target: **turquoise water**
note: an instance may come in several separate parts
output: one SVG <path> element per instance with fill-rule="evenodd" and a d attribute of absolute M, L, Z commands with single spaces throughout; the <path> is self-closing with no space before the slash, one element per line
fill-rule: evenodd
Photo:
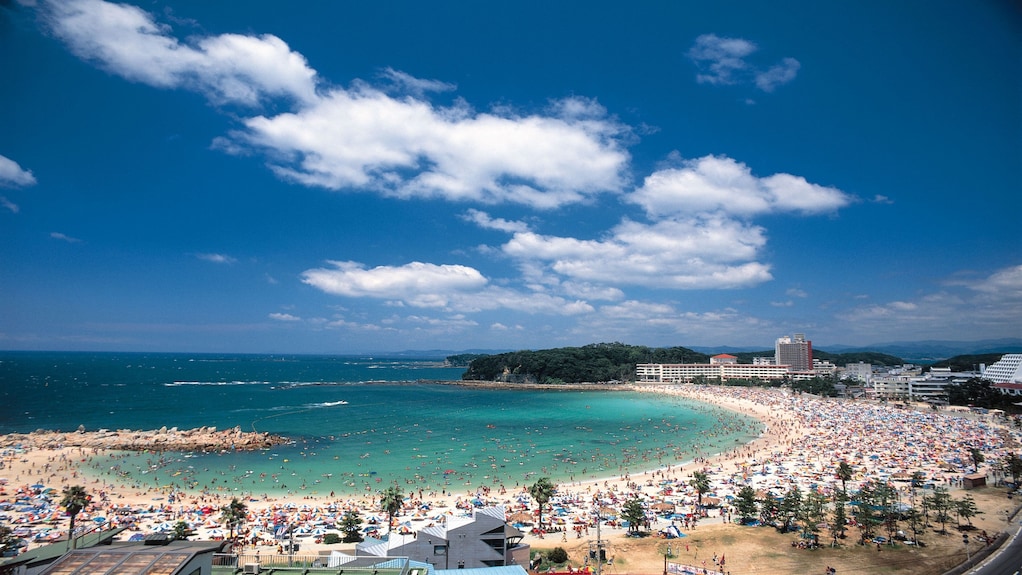
<path fill-rule="evenodd" d="M 0 382 L 5 400 L 0 410 L 0 431 L 89 428 L 232 427 L 283 434 L 295 442 L 266 451 L 212 454 L 148 453 L 100 457 L 92 461 L 97 473 L 132 484 L 258 494 L 350 494 L 374 491 L 395 483 L 407 490 L 462 492 L 471 485 L 516 486 L 545 475 L 559 481 L 611 477 L 651 469 L 734 448 L 759 434 L 762 426 L 748 418 L 705 405 L 654 394 L 613 391 L 477 389 L 415 380 L 458 380 L 462 371 L 428 360 L 310 356 L 192 356 L 177 354 L 20 354 L 0 353 Z"/>

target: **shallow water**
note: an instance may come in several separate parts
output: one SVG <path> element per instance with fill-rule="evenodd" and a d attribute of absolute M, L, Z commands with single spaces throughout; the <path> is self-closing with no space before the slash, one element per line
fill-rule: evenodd
<path fill-rule="evenodd" d="M 81 423 L 87 428 L 232 427 L 283 434 L 296 443 L 266 451 L 211 454 L 150 453 L 103 456 L 92 461 L 98 473 L 142 486 L 164 486 L 255 494 L 355 494 L 397 484 L 408 490 L 461 492 L 469 485 L 522 485 L 544 475 L 558 481 L 611 477 L 651 469 L 734 448 L 760 434 L 761 424 L 744 416 L 676 398 L 646 393 L 607 391 L 485 389 L 422 383 L 366 383 L 420 379 L 459 379 L 462 369 L 443 368 L 434 361 L 374 358 L 96 354 L 0 354 L 0 379 L 8 399 L 0 419 L 0 430 L 7 432 L 42 428 L 71 430 Z"/>

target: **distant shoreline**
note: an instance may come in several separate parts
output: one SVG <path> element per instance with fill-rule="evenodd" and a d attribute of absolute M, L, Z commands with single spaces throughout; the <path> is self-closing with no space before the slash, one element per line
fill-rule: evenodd
<path fill-rule="evenodd" d="M 540 390 L 587 390 L 610 391 L 640 391 L 632 382 L 612 383 L 574 383 L 554 384 L 501 382 L 480 380 L 417 380 L 416 383 L 459 386 L 480 389 L 524 389 L 533 391 Z"/>

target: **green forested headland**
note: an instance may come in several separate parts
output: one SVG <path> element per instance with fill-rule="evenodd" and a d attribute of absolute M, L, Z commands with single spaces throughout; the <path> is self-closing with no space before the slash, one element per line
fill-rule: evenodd
<path fill-rule="evenodd" d="M 567 347 L 534 351 L 526 350 L 479 357 L 471 361 L 462 379 L 467 380 L 549 383 L 564 383 L 630 381 L 634 379 L 636 363 L 707 363 L 710 356 L 682 347 L 660 348 L 627 345 L 619 343 L 599 343 L 578 347 Z"/>

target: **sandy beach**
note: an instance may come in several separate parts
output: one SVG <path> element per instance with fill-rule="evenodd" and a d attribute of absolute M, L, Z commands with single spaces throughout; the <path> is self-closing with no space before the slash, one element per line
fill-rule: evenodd
<path fill-rule="evenodd" d="M 695 533 L 740 529 L 728 504 L 743 484 L 780 496 L 793 485 L 829 496 L 841 485 L 833 472 L 842 460 L 852 465 L 855 471 L 849 492 L 868 480 L 892 481 L 908 502 L 917 496 L 901 478 L 916 471 L 924 473 L 930 486 L 944 485 L 958 497 L 963 476 L 973 472 L 969 449 L 980 448 L 987 462 L 979 467 L 992 485 L 1000 480 L 999 461 L 1020 446 L 1018 433 L 990 417 L 967 416 L 953 412 L 911 409 L 882 404 L 818 398 L 756 388 L 692 386 L 634 386 L 638 392 L 678 395 L 712 404 L 759 419 L 767 428 L 757 440 L 719 453 L 700 454 L 694 461 L 676 462 L 643 473 L 560 484 L 544 516 L 548 533 L 533 532 L 534 521 L 519 521 L 533 547 L 575 546 L 596 537 L 596 509 L 601 509 L 600 524 L 601 537 L 629 546 L 615 513 L 628 498 L 639 497 L 650 504 L 649 528 L 654 534 L 676 530 L 687 535 L 674 540 L 681 559 L 704 562 L 706 558 L 685 558 Z M 58 505 L 64 487 L 82 484 L 93 497 L 93 504 L 78 516 L 78 521 L 128 526 L 125 536 L 172 528 L 179 521 L 187 521 L 196 534 L 191 539 L 218 539 L 228 534 L 220 519 L 220 511 L 232 498 L 220 492 L 137 489 L 113 479 L 92 477 L 85 468 L 99 458 L 112 458 L 123 445 L 112 447 L 93 442 L 30 441 L 31 434 L 0 438 L 4 453 L 0 497 L 9 526 L 28 535 L 34 546 L 66 535 L 67 519 Z M 370 531 L 376 525 L 381 536 L 387 530 L 376 492 L 360 497 L 305 496 L 288 498 L 250 495 L 240 497 L 250 511 L 241 532 L 250 552 L 275 553 L 274 525 L 293 524 L 304 552 L 343 548 L 322 544 L 323 534 L 337 531 L 334 525 L 347 510 L 358 510 Z M 395 520 L 395 529 L 414 531 L 481 506 L 503 505 L 508 517 L 517 514 L 535 515 L 535 507 L 524 486 L 511 491 L 480 484 L 452 493 L 408 492 L 403 511 Z M 707 510 L 697 509 L 690 476 L 697 468 L 711 476 L 711 497 L 721 505 Z M 986 515 L 1002 526 L 1010 502 L 998 500 L 986 504 Z M 231 429 L 219 441 L 273 441 L 280 438 L 247 437 Z M 191 440 L 210 446 L 210 434 L 223 432 L 189 430 Z M 654 558 L 651 568 L 634 562 L 632 572 L 656 572 L 657 553 L 646 553 Z M 734 566 L 743 552 L 732 548 Z M 80 439 L 101 432 L 85 432 Z"/>

